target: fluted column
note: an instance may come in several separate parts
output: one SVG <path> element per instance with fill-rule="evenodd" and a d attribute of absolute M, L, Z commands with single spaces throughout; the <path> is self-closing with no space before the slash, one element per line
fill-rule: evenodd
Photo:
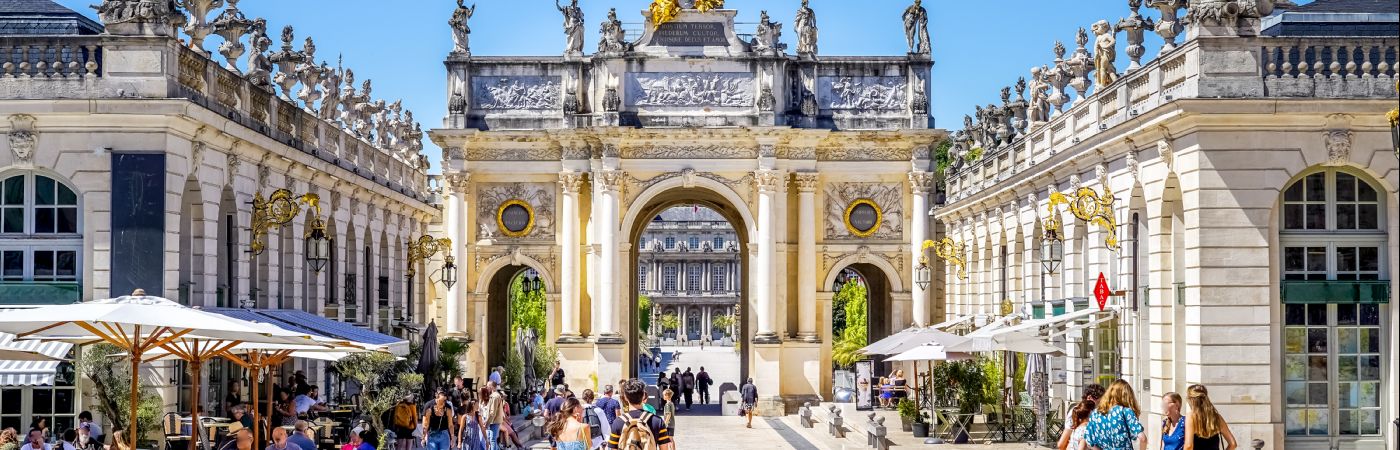
<path fill-rule="evenodd" d="M 595 301 L 596 309 L 594 333 L 597 341 L 612 343 L 621 341 L 614 320 L 614 312 L 618 296 L 616 291 L 617 265 L 617 241 L 619 196 L 624 172 L 616 170 L 601 170 L 593 173 L 601 194 L 597 211 L 597 237 L 601 248 L 599 280 L 599 287 Z"/>
<path fill-rule="evenodd" d="M 560 315 L 561 327 L 559 341 L 576 340 L 580 338 L 579 327 L 579 301 L 577 264 L 579 259 L 578 206 L 578 196 L 582 181 L 582 174 L 574 171 L 566 171 L 559 174 L 559 182 L 562 192 L 559 222 L 560 244 L 562 248 L 559 269 L 560 300 L 561 302 Z"/>
<path fill-rule="evenodd" d="M 913 257 L 909 259 L 910 280 L 917 280 L 918 267 L 921 262 L 922 244 L 928 237 L 928 195 L 934 181 L 934 173 L 921 171 L 915 171 L 908 173 L 912 195 L 912 202 L 910 234 L 911 253 Z M 911 295 L 913 319 L 914 323 L 919 326 L 927 325 L 929 321 L 929 301 L 927 289 L 916 282 L 911 284 Z M 906 324 L 896 324 L 898 328 Z"/>
<path fill-rule="evenodd" d="M 798 277 L 799 339 L 809 342 L 819 341 L 819 336 L 816 331 L 817 323 L 816 293 L 818 289 L 816 261 L 816 227 L 815 192 L 819 177 L 816 173 L 796 173 L 795 182 L 798 189 Z"/>
<path fill-rule="evenodd" d="M 779 171 L 762 169 L 755 172 L 755 181 L 759 190 L 757 236 L 755 243 L 757 247 L 756 262 L 754 266 L 756 293 L 755 291 L 757 332 L 753 340 L 757 343 L 772 343 L 777 341 L 773 296 L 775 288 L 773 277 L 773 269 L 776 246 L 774 231 L 775 200 L 781 178 Z"/>
<path fill-rule="evenodd" d="M 445 311 L 447 316 L 445 321 L 446 329 L 449 336 L 464 333 L 462 308 L 468 288 L 466 281 L 466 259 L 463 251 L 459 253 L 458 249 L 466 249 L 465 244 L 468 243 L 465 224 L 467 216 L 466 207 L 466 197 L 470 173 L 457 173 L 445 175 L 445 189 L 448 195 L 445 205 L 444 218 L 446 233 L 453 243 L 452 255 L 458 262 L 455 269 L 457 282 L 448 288 L 446 297 L 442 300 L 446 303 Z"/>

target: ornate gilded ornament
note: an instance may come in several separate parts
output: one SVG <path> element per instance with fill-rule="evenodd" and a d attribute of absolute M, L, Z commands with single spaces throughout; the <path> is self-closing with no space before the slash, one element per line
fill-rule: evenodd
<path fill-rule="evenodd" d="M 713 9 L 722 9 L 724 6 L 724 0 L 695 0 L 695 8 L 701 12 L 706 12 Z"/>
<path fill-rule="evenodd" d="M 1009 315 L 1014 311 L 1014 303 L 1008 298 L 1003 300 L 1000 304 L 1000 314 L 1004 316 Z"/>
<path fill-rule="evenodd" d="M 679 16 L 681 9 L 678 0 L 654 0 L 649 8 L 651 13 L 652 22 L 654 28 L 658 28 L 663 24 L 671 21 Z"/>
<path fill-rule="evenodd" d="M 535 225 L 536 216 L 534 210 L 528 202 L 520 199 L 512 199 L 501 203 L 497 210 L 496 219 L 498 230 L 507 237 L 518 238 L 528 236 Z"/>
<path fill-rule="evenodd" d="M 850 233 L 858 237 L 865 238 L 874 235 L 879 228 L 883 220 L 883 212 L 879 205 L 870 198 L 860 198 L 852 201 L 845 210 L 843 217 L 843 222 Z"/>
<path fill-rule="evenodd" d="M 929 240 L 924 241 L 921 247 L 921 254 L 925 252 L 930 248 L 934 248 L 934 255 L 958 268 L 958 277 L 962 279 L 966 279 L 967 275 L 965 271 L 965 262 L 961 255 L 964 251 L 964 246 L 955 242 L 950 237 L 946 237 L 937 242 Z"/>
<path fill-rule="evenodd" d="M 452 243 L 451 239 L 445 238 L 436 238 L 430 235 L 424 235 L 416 240 L 410 241 L 408 245 L 408 265 L 406 274 L 407 278 L 416 276 L 416 266 L 418 262 L 431 257 L 439 253 L 443 253 L 449 262 L 452 260 L 451 251 L 452 247 Z"/>
<path fill-rule="evenodd" d="M 301 212 L 301 203 L 307 204 L 316 212 L 316 216 L 312 220 L 313 227 L 320 221 L 319 195 L 309 193 L 297 196 L 286 188 L 277 190 L 265 199 L 260 192 L 255 194 L 252 204 L 253 208 L 252 223 L 252 241 L 250 245 L 250 252 L 254 255 L 260 255 L 266 248 L 265 238 L 269 229 L 273 226 L 282 226 L 292 221 Z"/>
<path fill-rule="evenodd" d="M 1072 194 L 1051 193 L 1049 203 L 1050 213 L 1047 218 L 1045 227 L 1047 231 L 1052 230 L 1059 234 L 1061 230 L 1059 220 L 1055 212 L 1056 205 L 1067 204 L 1070 212 L 1078 219 L 1098 225 L 1106 231 L 1105 245 L 1111 249 L 1118 249 L 1117 230 L 1117 224 L 1113 212 L 1115 198 L 1110 188 L 1104 184 L 1102 195 L 1088 187 L 1081 187 Z"/>

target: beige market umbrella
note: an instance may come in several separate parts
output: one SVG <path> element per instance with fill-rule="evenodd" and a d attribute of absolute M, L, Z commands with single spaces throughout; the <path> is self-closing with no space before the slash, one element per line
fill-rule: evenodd
<path fill-rule="evenodd" d="M 224 316 L 187 307 L 167 299 L 145 295 L 144 290 L 137 289 L 131 295 L 79 303 L 12 311 L 0 316 L 0 332 L 14 333 L 18 338 L 65 341 L 80 343 L 105 342 L 118 346 L 131 355 L 132 374 L 129 425 L 135 425 L 138 402 L 139 367 L 146 353 L 156 348 L 171 345 L 182 339 L 186 342 L 205 342 L 208 346 L 201 349 L 202 355 L 220 347 L 216 342 L 239 343 L 250 341 L 277 342 L 287 344 L 306 344 L 308 339 L 298 334 L 279 329 L 274 330 Z M 138 433 L 130 432 L 131 448 L 135 448 Z"/>

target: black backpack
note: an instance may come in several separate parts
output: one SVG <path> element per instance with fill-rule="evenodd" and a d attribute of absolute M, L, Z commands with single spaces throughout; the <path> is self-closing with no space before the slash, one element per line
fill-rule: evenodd
<path fill-rule="evenodd" d="M 590 436 L 602 436 L 601 421 L 597 406 L 589 406 L 585 408 L 585 421 L 589 427 L 590 431 Z"/>

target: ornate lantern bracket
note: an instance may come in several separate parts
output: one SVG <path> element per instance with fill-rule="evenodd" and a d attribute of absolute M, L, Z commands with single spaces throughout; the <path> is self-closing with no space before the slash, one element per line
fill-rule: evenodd
<path fill-rule="evenodd" d="M 1050 195 L 1049 212 L 1044 225 L 1047 235 L 1053 231 L 1056 236 L 1063 237 L 1061 223 L 1056 212 L 1057 205 L 1066 204 L 1070 212 L 1077 218 L 1083 221 L 1095 224 L 1103 228 L 1106 233 L 1104 242 L 1107 247 L 1115 251 L 1119 248 L 1117 236 L 1117 225 L 1114 209 L 1115 198 L 1110 188 L 1104 184 L 1102 195 L 1088 187 L 1081 187 L 1071 194 L 1066 194 L 1055 192 Z"/>
<path fill-rule="evenodd" d="M 933 248 L 933 252 L 935 256 L 950 263 L 958 268 L 958 277 L 961 279 L 967 279 L 967 275 L 965 269 L 965 261 L 962 255 L 964 251 L 964 246 L 955 242 L 952 238 L 945 237 L 940 241 L 936 242 L 929 240 L 924 241 L 921 247 L 921 253 L 927 252 L 928 249 Z M 927 256 L 920 254 L 921 266 L 927 267 Z"/>
<path fill-rule="evenodd" d="M 252 220 L 251 226 L 252 238 L 249 251 L 255 256 L 261 254 L 266 248 L 266 239 L 269 229 L 275 226 L 279 227 L 291 222 L 301 211 L 301 203 L 312 207 L 316 215 L 311 221 L 312 226 L 307 232 L 308 237 L 315 232 L 318 224 L 324 234 L 324 222 L 320 219 L 319 196 L 309 193 L 298 196 L 288 189 L 283 188 L 275 191 L 265 199 L 260 192 L 255 194 L 252 204 Z"/>
<path fill-rule="evenodd" d="M 406 276 L 410 278 L 416 276 L 416 267 L 418 263 L 439 253 L 443 253 L 445 263 L 441 271 L 440 281 L 449 289 L 456 283 L 455 260 L 451 253 L 453 242 L 448 238 L 436 238 L 430 235 L 424 235 L 415 240 L 411 240 L 408 245 L 408 259 Z"/>

